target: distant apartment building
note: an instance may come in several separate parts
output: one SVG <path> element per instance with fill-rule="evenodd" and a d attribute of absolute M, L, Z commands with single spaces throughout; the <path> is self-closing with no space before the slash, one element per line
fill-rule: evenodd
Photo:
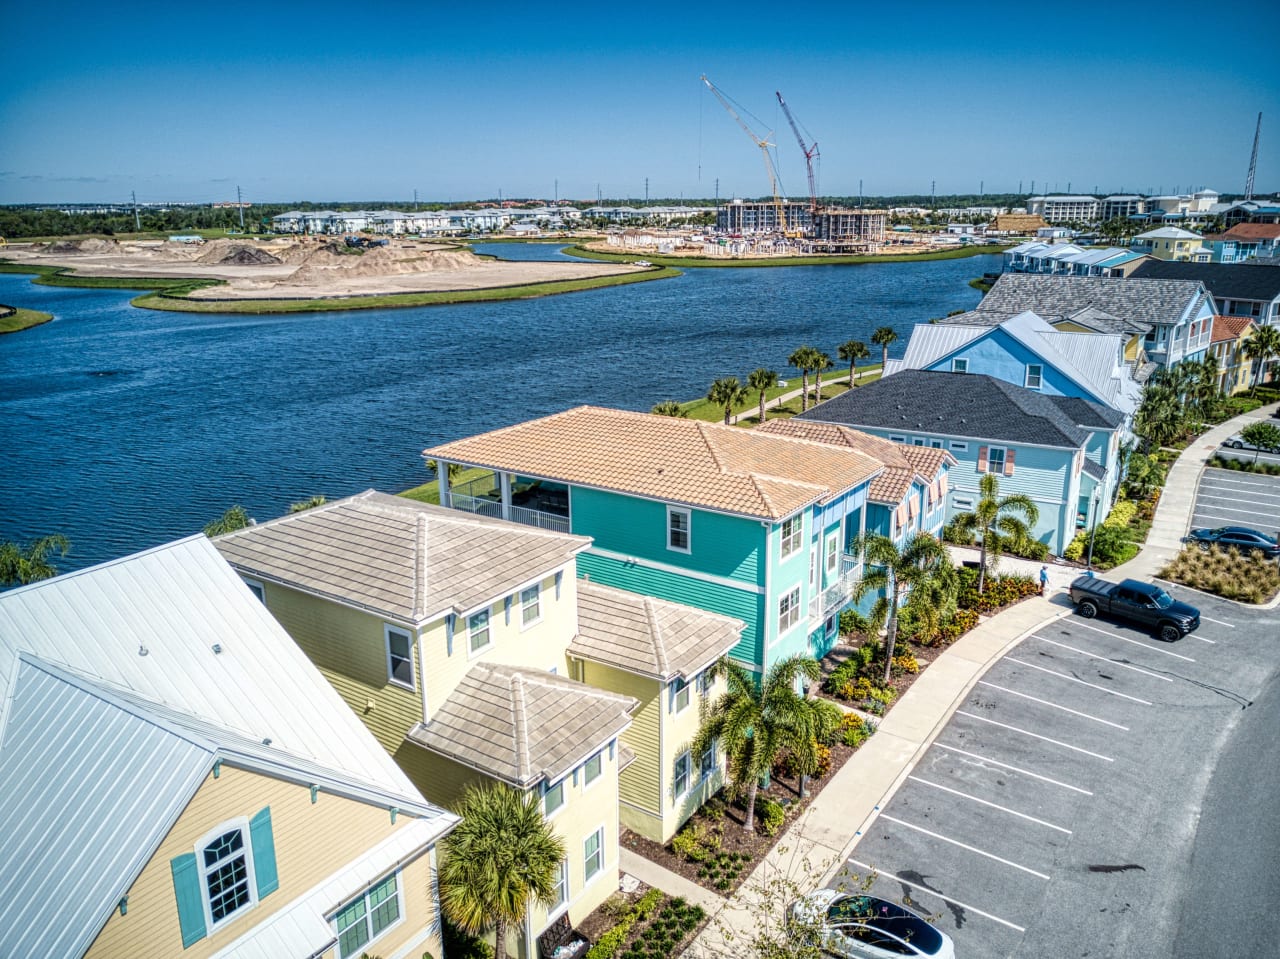
<path fill-rule="evenodd" d="M 869 210 L 830 209 L 820 211 L 813 223 L 813 235 L 815 239 L 837 243 L 855 243 L 878 244 L 883 242 L 887 223 L 887 212 L 881 209 Z"/>
<path fill-rule="evenodd" d="M 1100 213 L 1100 220 L 1104 222 L 1118 218 L 1127 218 L 1132 216 L 1145 214 L 1147 210 L 1147 202 L 1145 197 L 1135 194 L 1118 194 L 1105 197 L 1101 200 Z"/>
<path fill-rule="evenodd" d="M 1085 195 L 1051 195 L 1030 197 L 1027 202 L 1027 213 L 1031 215 L 1039 215 L 1050 224 L 1057 224 L 1071 222 L 1096 222 L 1101 212 L 1101 203 L 1096 197 Z"/>
<path fill-rule="evenodd" d="M 723 205 L 717 210 L 716 229 L 720 232 L 736 234 L 779 232 L 783 230 L 807 230 L 811 223 L 809 202 L 783 199 L 778 202 L 771 200 L 750 201 L 735 199 Z"/>

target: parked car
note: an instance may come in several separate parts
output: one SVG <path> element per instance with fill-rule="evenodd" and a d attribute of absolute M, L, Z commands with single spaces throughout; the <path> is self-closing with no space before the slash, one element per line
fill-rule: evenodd
<path fill-rule="evenodd" d="M 831 889 L 820 889 L 792 903 L 790 914 L 794 928 L 801 934 L 817 934 L 824 952 L 848 959 L 891 959 L 904 956 L 937 959 L 955 959 L 954 943 L 947 935 L 910 910 L 894 902 L 869 895 L 844 893 Z"/>
<path fill-rule="evenodd" d="M 1239 434 L 1234 434 L 1224 441 L 1222 445 L 1235 450 L 1259 450 L 1263 452 L 1280 452 L 1280 447 L 1272 446 L 1259 446 L 1251 444 L 1247 441 Z"/>
<path fill-rule="evenodd" d="M 1188 604 L 1175 600 L 1160 586 L 1129 579 L 1116 583 L 1089 576 L 1081 576 L 1071 583 L 1069 593 L 1078 613 L 1088 620 L 1102 613 L 1150 627 L 1164 641 L 1173 642 L 1195 630 L 1200 624 L 1200 611 Z"/>
<path fill-rule="evenodd" d="M 1260 553 L 1267 559 L 1275 559 L 1280 557 L 1280 540 L 1253 529 L 1235 526 L 1225 526 L 1212 529 L 1194 529 L 1182 541 L 1186 543 L 1198 545 L 1205 550 L 1216 544 L 1223 548 L 1233 547 L 1244 553 Z"/>

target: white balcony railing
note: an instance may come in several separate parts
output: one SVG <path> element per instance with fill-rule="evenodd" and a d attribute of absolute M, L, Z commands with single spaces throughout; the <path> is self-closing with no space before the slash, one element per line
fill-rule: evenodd
<path fill-rule="evenodd" d="M 513 505 L 510 509 L 509 521 L 546 530 L 564 533 L 570 533 L 570 522 L 569 517 Z M 450 491 L 449 495 L 449 506 L 455 509 L 494 518 L 503 518 L 502 505 L 500 501 L 487 497 L 475 497 Z"/>
<path fill-rule="evenodd" d="M 809 616 L 811 623 L 815 624 L 823 621 L 829 616 L 846 606 L 850 601 L 861 575 L 862 567 L 857 557 L 851 554 L 843 554 L 840 560 L 840 577 L 811 598 L 809 605 Z"/>

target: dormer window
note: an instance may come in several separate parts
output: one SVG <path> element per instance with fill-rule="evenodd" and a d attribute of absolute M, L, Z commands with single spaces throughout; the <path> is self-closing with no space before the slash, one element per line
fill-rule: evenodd
<path fill-rule="evenodd" d="M 967 358 L 953 358 L 952 363 L 952 373 L 968 373 L 968 362 Z"/>
<path fill-rule="evenodd" d="M 1043 364 L 1028 364 L 1026 369 L 1024 386 L 1028 389 L 1039 390 L 1042 384 Z"/>

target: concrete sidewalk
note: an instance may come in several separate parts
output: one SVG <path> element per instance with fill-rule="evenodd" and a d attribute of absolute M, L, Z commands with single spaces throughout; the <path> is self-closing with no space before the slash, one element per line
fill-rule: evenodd
<path fill-rule="evenodd" d="M 943 652 L 921 675 L 884 719 L 876 732 L 825 785 L 820 795 L 788 830 L 743 886 L 728 901 L 685 954 L 693 956 L 726 956 L 744 951 L 740 943 L 765 921 L 776 922 L 780 888 L 799 893 L 830 882 L 839 871 L 857 843 L 985 672 L 1025 636 L 1072 611 L 1062 578 L 1066 568 L 1050 565 L 1051 587 L 1049 596 L 1032 598 L 985 621 Z M 1205 465 L 1226 437 L 1251 423 L 1268 417 L 1274 406 L 1235 418 L 1209 430 L 1184 451 L 1170 469 L 1147 542 L 1137 558 L 1107 574 L 1122 577 L 1149 578 L 1180 550 L 1192 515 L 1198 484 Z M 773 896 L 760 897 L 760 888 L 773 889 Z"/>

